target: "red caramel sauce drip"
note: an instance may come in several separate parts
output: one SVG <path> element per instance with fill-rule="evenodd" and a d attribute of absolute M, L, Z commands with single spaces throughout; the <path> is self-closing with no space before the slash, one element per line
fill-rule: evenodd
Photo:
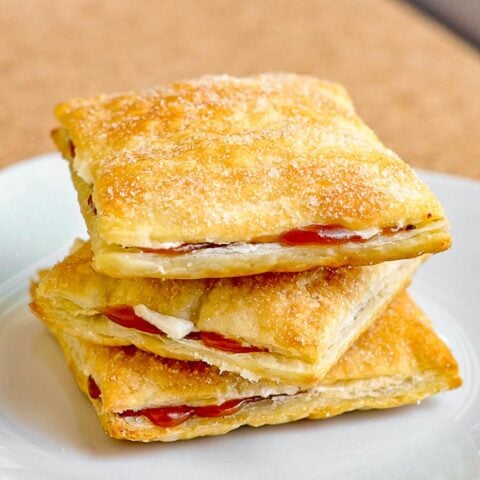
<path fill-rule="evenodd" d="M 230 400 L 220 405 L 215 405 L 199 407 L 196 407 L 195 411 L 195 415 L 199 417 L 211 418 L 214 417 L 219 417 L 233 414 L 239 411 L 245 404 L 257 401 L 262 399 L 262 397 L 250 397 L 245 399 L 235 400 Z"/>
<path fill-rule="evenodd" d="M 233 414 L 237 412 L 247 403 L 253 402 L 262 399 L 261 397 L 250 397 L 245 399 L 235 400 L 230 400 L 220 405 L 203 406 L 199 407 L 193 407 L 185 405 L 154 408 L 149 408 L 136 411 L 131 410 L 127 410 L 119 414 L 123 417 L 133 417 L 144 416 L 157 426 L 165 428 L 178 426 L 190 418 L 195 416 L 207 418 L 224 416 Z"/>
<path fill-rule="evenodd" d="M 121 305 L 106 307 L 102 312 L 108 319 L 115 323 L 124 327 L 139 330 L 143 332 L 154 334 L 164 335 L 164 332 L 135 314 L 134 310 L 131 306 Z"/>
<path fill-rule="evenodd" d="M 337 245 L 352 242 L 359 243 L 363 243 L 368 240 L 354 232 L 337 225 L 317 225 L 315 224 L 288 231 L 279 236 L 280 243 L 291 245 L 314 244 L 331 245 Z"/>
<path fill-rule="evenodd" d="M 90 208 L 94 215 L 97 215 L 97 210 L 93 201 L 92 195 L 90 194 L 87 200 L 87 204 L 89 208 Z"/>
<path fill-rule="evenodd" d="M 164 335 L 166 334 L 153 325 L 136 315 L 132 307 L 124 305 L 118 305 L 105 308 L 102 312 L 108 319 L 115 323 L 127 328 L 131 328 L 153 334 Z M 185 337 L 186 339 L 202 341 L 206 346 L 234 353 L 240 353 L 263 352 L 268 350 L 252 346 L 245 346 L 235 340 L 227 338 L 217 333 L 211 332 L 193 332 Z"/>
<path fill-rule="evenodd" d="M 324 225 L 314 224 L 285 232 L 275 239 L 271 238 L 268 241 L 278 242 L 287 245 L 338 245 L 352 242 L 355 243 L 362 243 L 367 242 L 371 238 L 365 238 L 353 231 L 338 225 Z M 158 248 L 140 248 L 141 252 L 168 255 L 179 255 L 209 248 L 225 247 L 225 244 L 205 243 L 184 243 L 178 247 L 166 249 Z M 413 224 L 405 227 L 387 227 L 382 229 L 381 233 L 385 235 L 392 235 L 400 231 L 412 230 L 416 228 Z M 264 243 L 266 242 L 256 241 L 254 243 Z"/>
<path fill-rule="evenodd" d="M 89 396 L 93 399 L 99 399 L 101 395 L 101 393 L 100 389 L 91 375 L 88 378 L 88 390 Z"/>
<path fill-rule="evenodd" d="M 382 231 L 383 235 L 390 236 L 395 234 L 401 231 L 406 231 L 415 230 L 417 226 L 410 224 L 404 227 L 389 227 L 382 229 Z"/>
<path fill-rule="evenodd" d="M 288 231 L 279 236 L 279 242 L 288 245 L 304 245 L 309 244 L 336 245 L 348 243 L 365 243 L 373 237 L 365 238 L 353 231 L 337 225 L 314 225 L 316 224 Z M 416 226 L 410 224 L 405 227 L 387 227 L 382 229 L 381 232 L 384 235 L 390 236 L 402 231 L 406 231 L 416 229 Z"/>
<path fill-rule="evenodd" d="M 227 338 L 220 334 L 213 332 L 193 332 L 186 337 L 189 339 L 200 339 L 206 346 L 233 353 L 243 353 L 264 352 L 269 351 L 266 349 L 262 349 L 258 347 L 246 345 L 243 345 L 235 340 Z"/>
<path fill-rule="evenodd" d="M 132 417 L 145 416 L 155 425 L 166 428 L 178 426 L 183 423 L 195 413 L 195 408 L 184 405 L 181 406 L 150 408 L 137 411 L 127 410 L 121 413 L 120 416 L 125 417 Z"/>
<path fill-rule="evenodd" d="M 129 357 L 133 357 L 138 349 L 137 348 L 135 345 L 126 345 L 119 347 L 125 355 Z"/>
<path fill-rule="evenodd" d="M 68 142 L 68 146 L 70 157 L 73 159 L 75 157 L 76 153 L 76 149 L 74 144 L 72 140 L 69 140 Z"/>

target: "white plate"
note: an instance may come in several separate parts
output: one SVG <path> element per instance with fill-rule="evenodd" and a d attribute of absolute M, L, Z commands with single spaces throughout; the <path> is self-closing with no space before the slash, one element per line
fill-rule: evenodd
<path fill-rule="evenodd" d="M 5 170 L 0 176 L 0 480 L 107 479 L 197 478 L 262 479 L 276 478 L 355 479 L 474 479 L 479 472 L 480 417 L 480 182 L 425 172 L 421 174 L 441 199 L 453 224 L 454 248 L 432 259 L 417 275 L 411 292 L 433 320 L 438 331 L 452 348 L 460 364 L 464 385 L 461 389 L 440 395 L 419 405 L 384 411 L 357 412 L 322 421 L 304 421 L 276 427 L 242 428 L 225 436 L 168 444 L 135 444 L 110 440 L 105 436 L 89 403 L 77 389 L 57 346 L 26 306 L 28 280 L 40 267 L 50 265 L 64 254 L 74 236 L 86 236 L 65 163 L 55 155 L 47 155 Z"/>

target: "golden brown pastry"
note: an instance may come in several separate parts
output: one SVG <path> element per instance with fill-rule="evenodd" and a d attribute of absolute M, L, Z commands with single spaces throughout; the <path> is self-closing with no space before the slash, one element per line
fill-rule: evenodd
<path fill-rule="evenodd" d="M 91 266 L 92 253 L 89 244 L 85 244 L 48 272 L 44 273 L 38 287 L 33 289 L 33 310 L 54 329 L 103 345 L 133 345 L 164 357 L 186 360 L 202 360 L 223 370 L 232 371 L 252 380 L 264 377 L 294 384 L 311 384 L 323 376 L 361 333 L 381 314 L 396 294 L 404 288 L 423 259 L 419 258 L 389 262 L 368 267 L 329 269 L 320 268 L 298 273 L 275 273 L 229 279 L 181 280 L 139 279 L 116 279 L 96 272 Z"/>
<path fill-rule="evenodd" d="M 365 265 L 445 250 L 450 244 L 448 224 L 441 206 L 431 191 L 395 153 L 385 147 L 355 113 L 351 100 L 341 86 L 307 76 L 288 74 L 265 74 L 251 77 L 208 76 L 142 91 L 74 100 L 57 106 L 56 114 L 61 126 L 53 132 L 54 140 L 64 156 L 70 160 L 72 174 L 95 253 L 94 266 L 98 271 L 117 277 L 197 278 L 242 276 L 271 271 L 300 271 L 316 266 Z"/>
<path fill-rule="evenodd" d="M 448 349 L 435 334 L 425 316 L 406 294 L 402 294 L 393 302 L 384 315 L 371 326 L 342 357 L 324 379 L 309 389 L 277 384 L 264 380 L 252 383 L 232 373 L 222 372 L 201 362 L 186 362 L 165 359 L 139 350 L 134 347 L 109 347 L 101 346 L 58 332 L 54 332 L 81 389 L 87 395 L 97 411 L 103 428 L 114 438 L 138 441 L 171 441 L 207 435 L 224 434 L 243 425 L 258 426 L 289 422 L 304 418 L 319 419 L 358 409 L 388 408 L 417 402 L 430 395 L 460 386 L 461 380 L 456 362 Z"/>

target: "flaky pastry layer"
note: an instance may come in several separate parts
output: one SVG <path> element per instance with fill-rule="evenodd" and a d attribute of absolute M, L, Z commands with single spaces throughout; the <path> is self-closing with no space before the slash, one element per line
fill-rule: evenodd
<path fill-rule="evenodd" d="M 96 272 L 91 267 L 92 253 L 89 244 L 85 244 L 48 272 L 44 272 L 38 287 L 33 289 L 33 309 L 51 327 L 99 344 L 110 345 L 133 345 L 162 356 L 184 360 L 201 360 L 224 370 L 232 371 L 252 380 L 265 377 L 295 384 L 311 384 L 323 376 L 354 341 L 384 310 L 398 292 L 405 287 L 424 258 L 388 262 L 368 267 L 333 269 L 316 269 L 298 273 L 283 274 L 277 273 L 231 279 L 194 280 L 114 279 Z M 106 308 L 117 305 L 135 306 L 140 304 L 163 315 L 192 321 L 195 329 L 201 332 L 214 332 L 231 339 L 267 350 L 263 352 L 233 353 L 210 347 L 199 341 L 186 338 L 175 339 L 117 325 L 102 314 Z"/>
<path fill-rule="evenodd" d="M 172 441 L 206 435 L 219 435 L 244 425 L 257 426 L 289 422 L 303 418 L 319 419 L 358 409 L 388 408 L 416 402 L 435 393 L 460 386 L 461 382 L 456 362 L 449 350 L 435 334 L 425 316 L 406 294 L 401 294 L 384 313 L 355 343 L 342 357 L 322 381 L 306 390 L 293 386 L 281 385 L 264 380 L 252 383 L 232 373 L 222 372 L 201 362 L 186 362 L 164 359 L 139 350 L 128 354 L 120 348 L 100 346 L 54 331 L 80 387 L 92 402 L 107 433 L 115 438 L 139 441 Z M 156 426 L 144 417 L 121 416 L 125 411 L 159 407 L 186 405 L 193 406 L 220 405 L 229 400 L 258 397 L 256 401 L 245 404 L 237 413 L 213 418 L 192 417 L 178 426 L 167 428 Z M 102 393 L 100 399 L 92 399 L 89 394 L 88 377 L 93 378 Z"/>
<path fill-rule="evenodd" d="M 348 243 L 341 245 L 325 245 L 285 246 L 278 243 L 252 244 L 234 244 L 223 247 L 207 248 L 181 255 L 149 253 L 107 244 L 93 233 L 92 240 L 95 255 L 93 261 L 94 268 L 100 272 L 117 278 L 134 277 L 142 277 L 174 279 L 218 278 L 256 274 L 267 272 L 293 272 L 302 271 L 319 266 L 339 267 L 346 266 L 361 266 L 375 264 L 385 261 L 416 257 L 427 252 L 445 250 L 450 244 L 450 237 L 447 227 L 447 222 L 442 220 L 417 229 L 396 234 L 394 239 L 390 236 L 382 235 L 364 243 Z"/>
<path fill-rule="evenodd" d="M 335 266 L 368 264 L 443 250 L 451 244 L 447 222 L 441 206 L 431 191 L 397 155 L 385 147 L 356 114 L 350 99 L 342 87 L 310 77 L 290 74 L 265 74 L 252 77 L 236 78 L 225 76 L 205 77 L 138 92 L 73 100 L 57 107 L 55 112 L 62 127 L 54 132 L 55 141 L 65 157 L 70 159 L 73 172 L 86 186 L 97 214 L 87 221 L 97 255 L 96 267 L 107 274 L 191 278 L 244 275 L 268 271 L 297 271 L 317 265 Z M 217 253 L 215 257 L 193 256 L 186 260 L 161 258 L 157 259 L 113 255 L 121 247 L 157 247 L 165 244 L 210 242 L 218 244 L 251 243 L 262 238 L 277 237 L 285 232 L 314 224 L 339 226 L 354 230 L 381 229 L 413 225 L 420 229 L 413 241 L 394 235 L 381 247 L 364 244 L 331 247 L 327 249 L 310 247 L 297 250 L 281 245 L 273 255 Z M 211 267 L 213 259 L 218 265 L 218 271 Z M 423 227 L 430 233 L 423 238 Z"/>

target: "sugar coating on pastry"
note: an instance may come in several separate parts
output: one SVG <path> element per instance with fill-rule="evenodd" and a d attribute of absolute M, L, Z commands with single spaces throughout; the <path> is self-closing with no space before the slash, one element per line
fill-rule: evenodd
<path fill-rule="evenodd" d="M 397 252 L 377 252 L 368 259 L 357 260 L 362 264 L 438 251 L 449 247 L 448 225 L 442 207 L 431 191 L 395 153 L 385 147 L 356 114 L 351 101 L 343 87 L 308 76 L 278 73 L 239 78 L 228 76 L 208 76 L 145 90 L 73 100 L 57 106 L 56 114 L 61 126 L 52 135 L 64 156 L 70 159 L 77 186 L 87 193 L 80 199 L 84 215 L 88 202 L 95 212 L 87 222 L 99 254 L 115 252 L 115 248 L 127 248 L 124 253 L 139 254 L 136 248 L 162 250 L 156 256 L 163 259 L 165 251 L 192 244 L 204 248 L 241 245 L 277 244 L 286 258 L 264 265 L 248 264 L 248 254 L 233 267 L 240 275 L 272 270 L 297 271 L 316 265 L 312 258 L 306 265 L 297 258 L 288 259 L 294 252 L 282 240 L 285 233 L 312 226 L 342 229 L 364 241 L 387 233 L 391 240 L 407 226 L 420 230 L 429 225 L 437 225 L 436 236 L 418 245 L 406 245 Z M 336 255 L 332 252 L 317 251 L 317 265 L 334 265 L 354 263 L 355 255 Z M 232 272 L 210 272 L 193 257 L 191 270 L 205 270 L 197 275 L 230 276 Z M 147 276 L 167 276 L 171 267 L 168 263 L 150 267 Z M 129 258 L 112 259 L 117 264 L 118 276 L 131 276 L 135 269 L 120 268 Z M 116 270 L 106 262 L 98 262 L 97 268 L 110 274 Z M 186 273 L 176 272 L 179 278 L 187 278 Z M 143 263 L 152 262 L 147 255 Z"/>
<path fill-rule="evenodd" d="M 265 380 L 250 382 L 232 373 L 224 372 L 200 362 L 184 362 L 165 359 L 136 349 L 100 346 L 54 331 L 80 387 L 88 396 L 94 406 L 107 433 L 115 438 L 139 441 L 170 441 L 206 435 L 219 435 L 244 425 L 257 426 L 289 422 L 303 418 L 325 418 L 356 409 L 388 408 L 417 402 L 433 394 L 460 386 L 461 382 L 457 364 L 450 351 L 434 332 L 429 321 L 406 293 L 394 300 L 385 313 L 362 335 L 323 379 L 307 389 Z M 165 427 L 165 408 L 182 412 L 185 408 L 190 409 L 189 415 L 174 426 Z M 220 416 L 213 407 L 222 407 L 226 413 Z M 230 405 L 242 400 L 238 408 L 227 410 Z M 92 381 L 97 388 L 93 395 L 89 385 Z M 152 412 L 158 415 L 146 416 Z"/>
<path fill-rule="evenodd" d="M 187 360 L 201 360 L 227 371 L 233 371 L 249 379 L 270 378 L 285 383 L 310 384 L 323 376 L 354 341 L 387 307 L 396 294 L 405 288 L 414 273 L 424 259 L 420 258 L 388 262 L 367 267 L 332 269 L 317 268 L 298 273 L 268 273 L 260 275 L 226 279 L 180 280 L 140 279 L 115 279 L 99 273 L 92 268 L 92 252 L 89 244 L 85 244 L 49 271 L 44 272 L 38 285 L 33 290 L 33 298 L 36 312 L 53 328 L 97 343 L 109 345 L 133 345 L 165 357 Z M 162 322 L 167 322 L 174 334 L 163 328 Z M 151 324 L 151 317 L 160 319 L 160 323 Z M 175 328 L 175 318 L 182 325 L 179 330 Z"/>

